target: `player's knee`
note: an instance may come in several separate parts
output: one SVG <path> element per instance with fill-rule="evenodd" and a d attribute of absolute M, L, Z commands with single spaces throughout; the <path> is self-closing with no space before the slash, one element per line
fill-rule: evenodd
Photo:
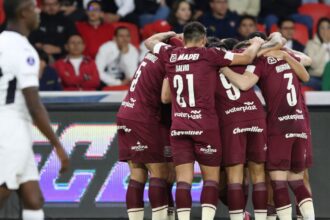
<path fill-rule="evenodd" d="M 148 174 L 146 170 L 140 169 L 139 170 L 135 170 L 132 172 L 131 173 L 130 178 L 134 180 L 139 182 L 144 183 L 147 181 Z"/>
<path fill-rule="evenodd" d="M 167 179 L 168 177 L 169 171 L 167 165 L 167 164 L 163 163 L 165 164 L 159 164 L 150 166 L 150 170 L 148 166 L 148 168 L 150 173 L 150 177 L 155 178 Z"/>
<path fill-rule="evenodd" d="M 227 182 L 228 184 L 239 183 L 243 183 L 243 178 L 244 178 L 243 174 L 243 170 L 239 169 L 236 168 L 238 167 L 228 167 L 227 169 L 226 167 L 227 178 Z"/>
<path fill-rule="evenodd" d="M 254 166 L 253 169 L 250 170 L 250 173 L 251 179 L 254 184 L 257 183 L 261 182 L 265 182 L 265 173 L 264 166 L 262 165 L 256 165 L 258 166 Z"/>
<path fill-rule="evenodd" d="M 24 207 L 25 209 L 34 210 L 38 210 L 42 209 L 42 208 L 44 204 L 44 199 L 42 195 L 37 195 L 39 196 L 34 196 L 30 197 L 27 201 L 24 202 Z"/>

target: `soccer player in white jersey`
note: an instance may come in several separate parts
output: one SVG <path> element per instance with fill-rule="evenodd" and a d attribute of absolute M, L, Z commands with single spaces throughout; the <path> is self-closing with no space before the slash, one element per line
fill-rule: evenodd
<path fill-rule="evenodd" d="M 23 220 L 44 220 L 43 203 L 43 197 L 38 183 L 39 177 L 38 171 L 34 160 L 34 156 L 32 148 L 32 119 L 35 124 L 55 148 L 58 156 L 61 162 L 61 168 L 60 172 L 64 172 L 68 169 L 69 160 L 64 149 L 50 126 L 50 122 L 46 111 L 40 100 L 38 93 L 38 83 L 39 59 L 36 51 L 29 43 L 26 37 L 33 30 L 38 26 L 38 11 L 34 0 L 5 0 L 4 4 L 8 25 L 7 29 L 0 34 L 0 208 L 12 191 L 17 191 L 23 205 Z"/>

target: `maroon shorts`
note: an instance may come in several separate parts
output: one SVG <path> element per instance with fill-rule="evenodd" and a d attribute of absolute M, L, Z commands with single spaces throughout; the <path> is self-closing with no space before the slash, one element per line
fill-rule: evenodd
<path fill-rule="evenodd" d="M 259 162 L 261 163 L 266 161 L 267 142 L 266 125 L 266 120 L 254 120 L 252 121 L 238 122 L 221 128 L 221 137 L 223 150 L 222 161 L 222 165 L 227 166 L 238 164 L 244 164 L 248 161 Z"/>
<path fill-rule="evenodd" d="M 187 163 L 192 163 L 196 161 L 203 165 L 208 166 L 220 166 L 221 160 L 221 145 L 218 128 L 214 130 L 194 131 L 186 131 L 171 129 L 171 143 L 173 154 L 173 158 L 175 166 Z"/>
<path fill-rule="evenodd" d="M 312 144 L 312 139 L 311 134 L 308 134 L 308 142 L 306 150 L 306 161 L 305 168 L 307 169 L 311 167 L 313 163 L 313 158 L 312 154 L 313 156 L 312 149 L 313 149 Z"/>
<path fill-rule="evenodd" d="M 307 151 L 309 142 L 308 137 L 306 133 L 293 133 L 289 134 L 286 134 L 273 136 L 269 136 L 268 139 L 267 164 L 267 170 L 290 170 L 295 172 L 299 172 L 304 170 L 306 166 L 307 162 Z"/>
<path fill-rule="evenodd" d="M 162 139 L 164 146 L 164 155 L 167 163 L 168 162 L 173 162 L 172 147 L 171 149 L 170 140 L 170 129 L 164 125 L 161 125 L 161 131 Z"/>
<path fill-rule="evenodd" d="M 118 138 L 119 150 L 119 161 L 126 161 L 130 160 L 135 163 L 160 163 L 165 162 L 164 151 L 164 145 L 162 139 L 158 136 L 161 134 L 160 125 L 158 124 L 147 124 L 130 120 L 122 119 L 117 117 Z"/>

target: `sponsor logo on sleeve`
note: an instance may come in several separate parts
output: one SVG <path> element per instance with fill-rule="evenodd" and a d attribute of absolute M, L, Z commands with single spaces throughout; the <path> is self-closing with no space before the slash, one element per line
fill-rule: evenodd
<path fill-rule="evenodd" d="M 30 55 L 27 59 L 27 61 L 28 65 L 33 66 L 35 63 L 35 58 L 31 56 Z"/>

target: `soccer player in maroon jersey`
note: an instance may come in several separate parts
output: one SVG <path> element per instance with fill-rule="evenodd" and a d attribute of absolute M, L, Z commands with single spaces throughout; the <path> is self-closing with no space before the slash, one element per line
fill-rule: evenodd
<path fill-rule="evenodd" d="M 142 61 L 138 69 L 135 74 L 127 95 L 123 101 L 117 115 L 119 150 L 119 157 L 120 161 L 127 161 L 129 165 L 131 174 L 126 197 L 126 201 L 128 214 L 130 220 L 143 220 L 144 212 L 143 191 L 148 175 L 148 171 L 150 172 L 149 189 L 149 198 L 152 209 L 152 219 L 161 220 L 167 219 L 168 189 L 167 185 L 168 171 L 167 165 L 164 154 L 164 143 L 161 134 L 161 92 L 163 80 L 165 73 L 164 65 L 156 54 L 148 53 Z"/>
<path fill-rule="evenodd" d="M 267 105 L 267 127 L 268 139 L 267 168 L 270 172 L 271 181 L 274 194 L 274 200 L 278 215 L 281 220 L 292 220 L 291 214 L 292 210 L 287 185 L 288 183 L 295 195 L 304 219 L 315 219 L 314 210 L 311 196 L 304 184 L 303 177 L 306 160 L 305 155 L 308 142 L 308 131 L 305 120 L 303 99 L 299 89 L 299 79 L 303 81 L 309 81 L 309 76 L 305 68 L 298 61 L 285 51 L 270 51 L 269 53 L 255 60 L 253 64 L 248 66 L 244 74 L 238 74 L 227 68 L 222 69 L 227 78 L 241 90 L 247 90 L 257 83 L 261 89 Z"/>
<path fill-rule="evenodd" d="M 220 121 L 220 125 L 221 139 L 223 148 L 222 165 L 225 167 L 227 175 L 227 199 L 230 217 L 232 219 L 243 220 L 246 203 L 244 196 L 244 188 L 242 184 L 244 181 L 244 163 L 248 164 L 249 171 L 253 184 L 253 202 L 256 220 L 266 220 L 267 214 L 267 191 L 265 179 L 264 163 L 266 159 L 267 140 L 266 129 L 266 115 L 263 107 L 253 88 L 246 91 L 240 91 L 237 87 L 230 83 L 221 71 L 219 77 L 220 79 L 217 87 L 216 100 L 217 110 Z M 245 72 L 246 66 L 232 66 L 232 70 L 241 74 Z M 236 52 L 241 52 L 244 50 L 236 50 Z M 222 41 L 226 45 L 226 41 Z"/>
<path fill-rule="evenodd" d="M 194 161 L 197 161 L 200 165 L 204 182 L 201 198 L 202 208 L 202 220 L 214 219 L 217 204 L 218 196 L 219 168 L 221 160 L 221 153 L 218 123 L 218 118 L 216 114 L 214 97 L 218 72 L 220 67 L 231 65 L 246 64 L 250 63 L 263 42 L 260 38 L 256 38 L 251 41 L 252 45 L 243 53 L 239 54 L 235 54 L 214 48 L 205 48 L 206 38 L 206 30 L 204 26 L 198 22 L 191 22 L 185 26 L 183 35 L 185 47 L 175 47 L 162 43 L 163 40 L 174 33 L 170 32 L 157 34 L 151 37 L 145 41 L 147 48 L 158 54 L 161 60 L 165 63 L 171 95 L 172 108 L 171 144 L 173 152 L 173 157 L 176 168 L 177 180 L 176 203 L 179 220 L 189 220 L 192 202 L 190 193 L 193 176 Z"/>

